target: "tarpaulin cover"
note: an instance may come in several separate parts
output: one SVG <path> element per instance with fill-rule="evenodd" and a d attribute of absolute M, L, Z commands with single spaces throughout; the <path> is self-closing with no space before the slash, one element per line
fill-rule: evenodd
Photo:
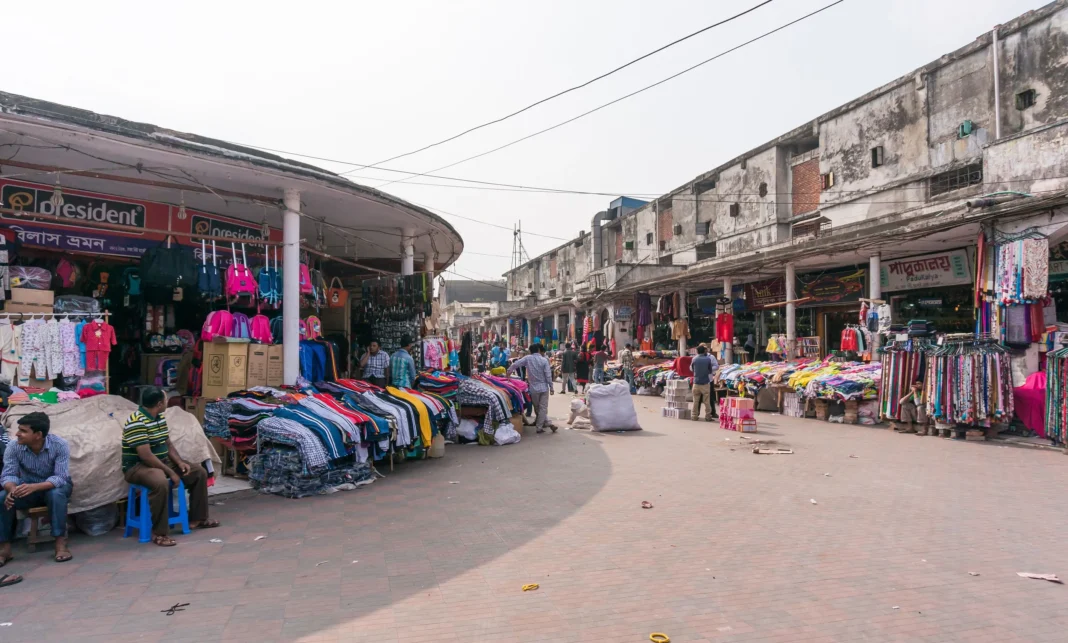
<path fill-rule="evenodd" d="M 1045 423 L 1046 411 L 1046 396 L 1047 376 L 1046 372 L 1038 371 L 1027 377 L 1023 385 L 1014 388 L 1014 408 L 1016 414 L 1027 429 L 1035 432 L 1042 438 L 1046 437 Z"/>
<path fill-rule="evenodd" d="M 121 467 L 121 444 L 123 424 L 138 406 L 120 396 L 100 395 L 84 399 L 51 405 L 33 401 L 12 406 L 3 417 L 3 423 L 13 443 L 18 419 L 29 413 L 37 411 L 45 412 L 51 419 L 50 432 L 65 439 L 69 443 L 71 455 L 70 471 L 74 486 L 68 510 L 72 514 L 92 509 L 124 499 L 129 491 Z M 183 459 L 189 462 L 200 463 L 210 458 L 217 466 L 221 461 L 207 438 L 195 416 L 177 407 L 171 407 L 164 413 L 172 441 Z"/>
<path fill-rule="evenodd" d="M 588 392 L 589 405 L 589 414 L 593 432 L 641 430 L 631 397 L 629 384 L 621 380 L 614 380 L 610 383 L 605 385 L 593 385 Z"/>

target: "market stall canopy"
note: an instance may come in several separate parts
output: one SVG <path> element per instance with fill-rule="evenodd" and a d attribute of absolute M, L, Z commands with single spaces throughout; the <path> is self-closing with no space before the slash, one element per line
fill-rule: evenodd
<path fill-rule="evenodd" d="M 436 270 L 441 270 L 456 261 L 464 247 L 459 233 L 439 216 L 383 192 L 351 182 L 335 173 L 248 147 L 21 96 L 0 92 L 0 178 L 39 183 L 179 206 L 232 218 L 258 228 L 264 225 L 281 228 L 283 191 L 288 188 L 301 191 L 301 236 L 305 245 L 314 246 L 320 237 L 325 239 L 325 253 L 391 272 L 400 272 L 402 230 L 409 230 L 414 238 L 415 258 L 420 269 L 425 257 L 437 255 Z"/>

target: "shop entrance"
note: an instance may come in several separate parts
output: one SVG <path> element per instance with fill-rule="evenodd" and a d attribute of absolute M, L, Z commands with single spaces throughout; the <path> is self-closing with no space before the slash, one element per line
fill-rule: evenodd
<path fill-rule="evenodd" d="M 842 333 L 848 325 L 855 325 L 859 323 L 859 307 L 824 309 L 821 313 L 822 328 L 820 333 L 822 352 L 824 356 L 832 352 L 841 350 L 841 341 Z"/>

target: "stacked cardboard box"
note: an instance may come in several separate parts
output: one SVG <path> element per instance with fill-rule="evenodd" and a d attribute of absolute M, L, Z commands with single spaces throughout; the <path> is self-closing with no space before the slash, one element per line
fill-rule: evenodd
<path fill-rule="evenodd" d="M 721 400 L 719 412 L 721 428 L 728 430 L 748 432 L 756 432 L 755 406 L 753 398 L 730 397 Z"/>
<path fill-rule="evenodd" d="M 688 419 L 692 416 L 688 406 L 688 402 L 691 398 L 690 393 L 689 381 L 685 379 L 675 379 L 667 381 L 664 392 L 665 401 L 665 405 L 662 409 L 662 416 L 680 419 Z"/>

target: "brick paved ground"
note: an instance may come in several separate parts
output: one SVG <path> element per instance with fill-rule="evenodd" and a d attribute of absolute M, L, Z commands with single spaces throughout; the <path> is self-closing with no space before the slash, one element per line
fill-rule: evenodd
<path fill-rule="evenodd" d="M 1068 457 L 1054 453 L 892 434 L 887 431 L 760 415 L 762 433 L 793 447 L 794 455 L 760 456 L 749 453 L 737 435 L 707 424 L 660 419 L 657 399 L 635 398 L 646 432 L 624 435 L 566 431 L 554 436 L 527 434 L 521 444 L 502 448 L 449 447 L 445 460 L 412 463 L 365 489 L 298 501 L 262 496 L 229 500 L 213 510 L 226 526 L 180 538 L 178 548 L 166 549 L 124 541 L 116 535 L 74 539 L 75 561 L 59 565 L 18 548 L 16 561 L 3 571 L 27 575 L 21 586 L 0 590 L 1 641 L 227 640 L 384 641 L 647 641 L 650 631 L 666 632 L 673 641 L 1062 641 L 1068 639 L 1068 587 L 1016 577 L 1017 571 L 1068 573 Z M 187 611 L 168 617 L 159 611 L 178 602 L 190 602 Z M 563 416 L 566 400 L 557 395 L 551 408 Z M 522 584 L 540 582 L 540 591 L 522 593 Z M 652 511 L 638 508 L 643 499 L 656 504 Z"/>

